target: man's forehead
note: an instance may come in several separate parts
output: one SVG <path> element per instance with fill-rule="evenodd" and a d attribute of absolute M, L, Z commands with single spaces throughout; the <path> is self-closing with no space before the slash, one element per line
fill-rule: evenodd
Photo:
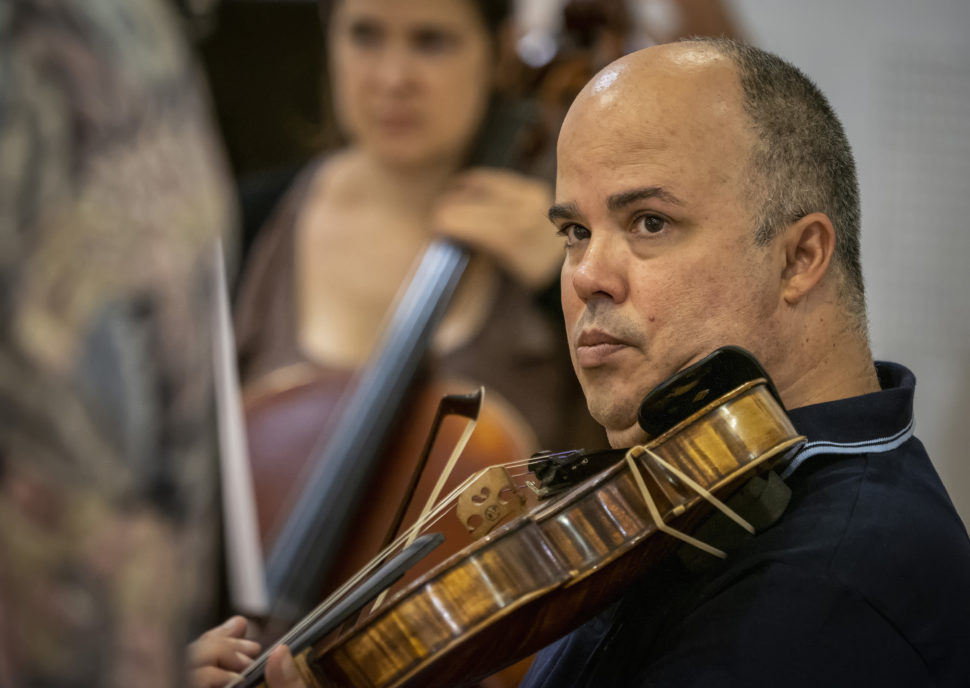
<path fill-rule="evenodd" d="M 677 145 L 666 138 L 643 131 L 633 133 L 626 127 L 601 127 L 596 130 L 582 129 L 570 136 L 566 131 L 561 139 L 557 160 L 556 199 L 563 193 L 571 195 L 594 188 L 603 191 L 603 195 L 611 195 L 642 187 L 670 187 L 670 163 L 681 157 L 676 154 Z"/>
<path fill-rule="evenodd" d="M 604 68 L 587 83 L 570 108 L 563 123 L 562 131 L 566 132 L 575 127 L 590 129 L 606 129 L 613 123 L 629 127 L 650 118 L 667 124 L 687 119 L 702 122 L 709 118 L 717 119 L 735 114 L 742 109 L 740 83 L 734 63 L 711 47 L 703 44 L 673 44 L 653 47 L 627 55 Z"/>
<path fill-rule="evenodd" d="M 603 119 L 594 127 L 578 127 L 574 130 L 563 129 L 558 150 L 559 174 L 573 168 L 582 175 L 592 166 L 606 166 L 612 169 L 633 171 L 648 161 L 656 161 L 666 153 L 671 153 L 690 141 L 688 137 L 679 135 L 673 128 L 663 131 L 644 123 L 630 122 L 620 119 Z"/>
<path fill-rule="evenodd" d="M 657 87 L 668 78 L 648 79 L 643 88 L 628 99 L 625 95 L 630 90 L 630 70 L 600 73 L 601 87 L 597 93 L 591 85 L 577 100 L 563 124 L 558 146 L 556 202 L 568 203 L 588 194 L 595 186 L 599 200 L 632 189 L 657 186 L 687 199 L 684 187 L 695 188 L 699 184 L 719 184 L 738 174 L 737 165 L 732 172 L 725 170 L 726 162 L 748 159 L 754 137 L 741 106 L 739 84 L 715 80 L 714 86 L 700 95 L 678 83 L 669 89 Z"/>

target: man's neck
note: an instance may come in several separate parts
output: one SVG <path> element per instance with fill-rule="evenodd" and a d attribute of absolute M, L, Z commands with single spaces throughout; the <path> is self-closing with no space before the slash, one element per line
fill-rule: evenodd
<path fill-rule="evenodd" d="M 848 327 L 816 342 L 809 341 L 801 349 L 801 355 L 794 354 L 782 367 L 786 373 L 775 380 L 785 406 L 790 409 L 857 396 L 878 391 L 880 387 L 867 339 L 864 333 Z"/>

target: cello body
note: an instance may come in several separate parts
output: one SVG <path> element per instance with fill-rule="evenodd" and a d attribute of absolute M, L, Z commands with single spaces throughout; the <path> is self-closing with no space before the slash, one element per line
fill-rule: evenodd
<path fill-rule="evenodd" d="M 248 437 L 254 472 L 260 482 L 256 497 L 262 542 L 271 544 L 296 489 L 300 488 L 312 462 L 321 417 L 338 417 L 339 401 L 349 383 L 347 374 L 334 372 L 309 376 L 302 384 L 291 385 L 275 394 L 248 399 Z M 418 387 L 410 396 L 381 455 L 381 461 L 374 480 L 370 481 L 353 515 L 353 537 L 341 549 L 326 577 L 318 581 L 320 590 L 330 592 L 379 552 L 418 457 L 438 401 L 449 390 L 472 387 L 472 383 L 444 380 L 432 380 Z M 531 429 L 512 407 L 495 394 L 487 394 L 477 424 L 454 475 L 445 483 L 445 493 L 456 487 L 463 476 L 513 456 L 527 456 L 538 448 Z M 403 522 L 413 524 L 462 429 L 461 418 L 445 420 Z M 411 580 L 468 542 L 466 528 L 454 517 L 435 525 L 451 545 L 439 548 L 407 575 Z"/>

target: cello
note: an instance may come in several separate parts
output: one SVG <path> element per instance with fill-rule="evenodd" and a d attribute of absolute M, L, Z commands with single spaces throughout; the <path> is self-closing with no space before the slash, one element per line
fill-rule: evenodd
<path fill-rule="evenodd" d="M 266 567 L 271 598 L 276 601 L 269 617 L 290 624 L 318 601 L 320 590 L 337 581 L 341 568 L 356 555 L 340 554 L 353 527 L 353 546 L 372 557 L 382 538 L 373 534 L 380 526 L 386 500 L 365 493 L 380 482 L 402 486 L 408 482 L 408 465 L 416 452 L 398 439 L 388 441 L 389 432 L 400 426 L 423 428 L 426 422 L 400 416 L 403 409 L 432 408 L 438 391 L 415 393 L 415 383 L 426 371 L 426 355 L 430 336 L 469 260 L 466 247 L 439 239 L 428 246 L 373 354 L 352 386 L 345 371 L 315 371 L 313 378 L 268 395 L 246 396 L 247 427 L 265 545 L 269 548 Z M 536 447 L 531 431 L 521 432 L 522 422 L 501 403 L 485 407 L 481 421 L 507 430 L 486 443 L 499 452 L 484 465 L 507 455 L 533 451 Z M 513 142 L 490 147 L 482 164 L 508 165 L 517 159 L 522 118 L 531 114 L 513 107 L 492 118 L 489 123 L 502 131 L 484 135 L 490 140 L 505 137 Z M 330 415 L 330 424 L 320 421 Z"/>
<path fill-rule="evenodd" d="M 386 688 L 463 686 L 541 648 L 591 617 L 682 543 L 718 558 L 727 554 L 689 534 L 715 508 L 752 534 L 755 528 L 721 501 L 805 440 L 794 429 L 767 374 L 747 351 L 727 346 L 662 383 L 645 397 L 638 419 L 650 439 L 646 444 L 601 456 L 581 454 L 551 470 L 550 498 L 491 531 L 411 584 L 349 630 L 329 634 L 313 624 L 325 610 L 316 612 L 280 641 L 290 645 L 307 685 L 321 687 Z M 261 684 L 265 654 L 246 671 L 237 685 L 245 688 Z M 578 466 L 578 481 L 560 480 Z M 537 476 L 550 466 L 535 466 Z"/>

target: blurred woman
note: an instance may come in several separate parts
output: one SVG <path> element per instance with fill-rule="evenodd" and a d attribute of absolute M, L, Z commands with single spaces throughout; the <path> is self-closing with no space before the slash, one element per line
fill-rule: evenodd
<path fill-rule="evenodd" d="M 388 312 L 417 259 L 435 237 L 455 238 L 473 251 L 450 306 L 433 337 L 430 354 L 435 375 L 486 385 L 487 396 L 528 439 L 519 458 L 536 449 L 599 448 L 606 440 L 589 416 L 571 368 L 559 318 L 539 305 L 538 295 L 553 284 L 561 259 L 561 243 L 545 216 L 552 199 L 550 182 L 527 175 L 528 161 L 537 158 L 535 131 L 521 103 L 501 94 L 511 72 L 502 69 L 511 51 L 510 3 L 490 0 L 337 0 L 323 5 L 334 116 L 346 144 L 315 159 L 299 177 L 255 243 L 243 272 L 236 312 L 237 341 L 245 397 L 251 401 L 332 371 L 355 371 L 365 365 L 379 338 Z M 195 686 L 219 686 L 245 665 L 258 648 L 242 639 L 246 624 L 239 617 L 201 637 L 192 647 Z"/>
<path fill-rule="evenodd" d="M 550 184 L 517 171 L 468 165 L 478 158 L 511 160 L 522 167 L 527 130 L 503 114 L 516 109 L 499 94 L 500 66 L 507 54 L 509 3 L 480 0 L 338 0 L 324 7 L 334 114 L 347 145 L 314 161 L 297 181 L 254 246 L 243 277 L 236 313 L 241 373 L 248 397 L 289 384 L 322 368 L 357 369 L 368 360 L 396 294 L 429 241 L 437 236 L 455 237 L 474 249 L 473 257 L 432 344 L 438 372 L 482 383 L 507 399 L 546 448 L 578 447 L 573 429 L 591 430 L 579 392 L 572 379 L 559 323 L 536 306 L 535 294 L 553 281 L 561 260 L 561 246 L 545 216 L 552 197 Z"/>

